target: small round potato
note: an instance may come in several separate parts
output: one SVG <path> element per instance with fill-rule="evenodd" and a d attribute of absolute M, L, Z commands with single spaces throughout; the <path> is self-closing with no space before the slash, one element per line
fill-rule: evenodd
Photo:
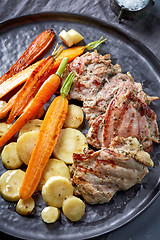
<path fill-rule="evenodd" d="M 54 176 L 48 179 L 48 180 L 42 188 L 42 195 L 44 202 L 51 206 L 60 208 L 61 207 L 64 200 L 66 198 L 73 195 L 73 187 L 69 180 L 64 177 L 60 176 Z"/>
<path fill-rule="evenodd" d="M 85 205 L 83 201 L 79 198 L 74 196 L 71 196 L 64 200 L 62 207 L 63 212 L 66 217 L 72 221 L 79 221 L 81 219 L 85 212 Z"/>
<path fill-rule="evenodd" d="M 17 140 L 17 153 L 19 158 L 27 165 L 28 165 L 30 158 L 37 141 L 39 133 L 38 131 L 30 131 L 32 132 L 27 132 L 21 135 Z"/>
<path fill-rule="evenodd" d="M 41 215 L 42 218 L 45 223 L 54 223 L 59 218 L 60 214 L 60 210 L 58 208 L 50 206 L 46 207 L 42 210 Z"/>
<path fill-rule="evenodd" d="M 84 148 L 88 149 L 88 144 L 86 138 L 79 130 L 71 128 L 66 128 L 61 130 L 58 140 L 54 149 L 53 152 L 54 157 L 63 161 L 68 164 L 72 164 L 73 162 L 73 153 L 83 153 Z"/>
<path fill-rule="evenodd" d="M 0 100 L 0 112 L 7 104 L 7 102 L 2 100 Z M 2 114 L 4 115 L 0 117 L 0 119 L 2 119 L 6 117 L 8 113 L 8 112 L 4 114 Z"/>
<path fill-rule="evenodd" d="M 31 214 L 31 213 L 35 207 L 35 203 L 32 197 L 30 197 L 30 198 L 26 200 L 22 199 L 19 199 L 19 200 L 16 206 L 16 211 L 21 215 L 27 215 Z"/>
<path fill-rule="evenodd" d="M 0 178 L 0 192 L 3 198 L 8 201 L 18 201 L 20 198 L 20 193 L 19 195 L 20 188 L 22 184 L 25 173 L 25 172 L 21 171 L 23 170 L 17 169 L 19 170 L 9 170 L 2 174 Z"/>
<path fill-rule="evenodd" d="M 17 144 L 16 142 L 12 142 L 6 145 L 5 146 L 2 151 L 1 156 L 2 162 L 4 166 L 8 169 L 16 169 L 20 167 L 23 163 L 19 158 L 17 152 Z"/>
<path fill-rule="evenodd" d="M 7 124 L 3 122 L 4 123 L 0 123 L 0 137 L 1 137 L 6 134 L 7 131 L 11 128 L 12 124 Z"/>
<path fill-rule="evenodd" d="M 50 177 L 55 176 L 62 176 L 68 178 L 66 179 L 70 179 L 70 172 L 68 167 L 63 161 L 55 159 L 56 158 L 53 158 L 49 159 L 43 171 L 41 179 L 39 184 L 38 188 L 41 192 L 43 186 L 47 181 Z"/>
<path fill-rule="evenodd" d="M 40 129 L 40 128 L 43 122 L 43 120 L 37 119 L 32 119 L 30 120 L 20 129 L 18 137 L 19 135 L 19 138 L 22 134 L 27 132 L 34 131 L 38 131 L 39 133 Z"/>
<path fill-rule="evenodd" d="M 84 117 L 84 115 L 81 107 L 80 107 L 76 105 L 72 104 L 68 106 L 68 111 L 67 116 L 64 123 L 64 127 L 69 128 L 77 128 L 82 124 Z"/>

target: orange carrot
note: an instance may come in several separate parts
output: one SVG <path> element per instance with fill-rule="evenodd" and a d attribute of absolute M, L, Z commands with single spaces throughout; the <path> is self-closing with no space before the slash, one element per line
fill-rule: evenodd
<path fill-rule="evenodd" d="M 27 80 L 24 85 L 18 93 L 13 106 L 10 113 L 7 123 L 12 123 L 13 120 L 20 114 L 27 104 L 31 99 L 35 92 L 37 92 L 40 87 L 43 83 L 53 72 L 53 67 L 55 59 L 55 58 L 63 48 L 61 47 L 56 51 L 55 52 L 55 56 L 49 56 L 41 61 L 38 65 L 34 70 L 30 76 Z"/>
<path fill-rule="evenodd" d="M 33 117 L 39 110 L 49 99 L 58 88 L 60 83 L 60 76 L 62 73 L 67 63 L 68 59 L 64 59 L 61 64 L 58 70 L 57 70 L 56 74 L 51 75 L 43 84 L 36 95 L 31 103 L 31 104 L 27 109 L 13 124 L 6 134 L 0 138 L 0 146 L 2 146 L 4 144 L 17 133 L 19 129 Z"/>
<path fill-rule="evenodd" d="M 49 108 L 46 114 L 41 127 L 36 145 L 32 153 L 24 178 L 23 182 L 20 189 L 20 195 L 22 199 L 28 199 L 33 194 L 37 187 L 41 178 L 42 173 L 45 166 L 48 160 L 51 155 L 56 144 L 58 139 L 58 137 L 62 128 L 67 114 L 68 108 L 68 101 L 66 97 L 65 97 L 69 90 L 71 86 L 74 77 L 75 76 L 71 73 L 66 80 L 61 90 L 61 95 L 55 98 L 49 107 Z"/>
<path fill-rule="evenodd" d="M 43 53 L 52 42 L 55 35 L 53 29 L 47 29 L 47 30 L 43 32 L 36 38 L 22 55 L 17 61 L 9 70 L 9 71 L 4 74 L 0 79 L 0 84 L 27 67 L 28 66 L 38 57 Z"/>
<path fill-rule="evenodd" d="M 38 66 L 40 62 L 44 60 L 44 59 L 40 61 L 22 71 L 10 78 L 0 85 L 0 98 L 2 98 L 4 96 L 19 85 L 20 85 L 26 81 L 30 76 L 33 70 Z M 83 54 L 84 50 L 87 49 L 89 50 L 94 48 L 98 46 L 98 45 L 106 40 L 106 39 L 102 40 L 99 40 L 89 44 L 85 46 L 80 46 L 69 48 L 63 51 L 55 60 L 52 66 L 52 73 L 54 73 L 59 66 L 61 62 L 64 57 L 68 57 L 68 62 L 70 62 L 75 58 Z"/>
<path fill-rule="evenodd" d="M 15 88 L 25 82 L 27 79 L 31 74 L 35 68 L 43 61 L 41 60 L 39 61 L 34 64 L 33 64 L 20 72 L 16 74 L 10 78 L 9 78 L 4 82 L 0 85 L 0 98 L 1 98 L 7 94 Z"/>

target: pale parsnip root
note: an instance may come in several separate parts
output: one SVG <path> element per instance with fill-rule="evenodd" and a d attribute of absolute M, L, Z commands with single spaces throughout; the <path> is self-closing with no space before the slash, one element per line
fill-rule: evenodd
<path fill-rule="evenodd" d="M 86 138 L 79 130 L 70 128 L 65 128 L 67 129 L 62 129 L 60 134 L 56 145 L 53 152 L 54 157 L 63 161 L 68 164 L 72 164 L 73 162 L 73 153 L 83 153 L 84 148 L 88 149 L 88 144 Z"/>
<path fill-rule="evenodd" d="M 20 199 L 20 195 L 19 193 L 22 182 L 25 174 L 22 170 L 18 169 L 19 170 L 9 170 L 2 174 L 0 178 L 0 193 L 5 200 L 10 201 L 18 201 Z"/>
<path fill-rule="evenodd" d="M 74 196 L 71 196 L 64 200 L 62 207 L 63 212 L 66 217 L 72 221 L 79 221 L 85 213 L 85 205 L 83 201 L 79 198 Z"/>
<path fill-rule="evenodd" d="M 59 36 L 65 44 L 69 47 L 71 47 L 73 45 L 73 41 L 71 37 L 68 33 L 69 32 L 67 32 L 64 30 L 62 30 L 59 35 Z"/>
<path fill-rule="evenodd" d="M 84 115 L 81 107 L 80 107 L 76 105 L 72 104 L 68 106 L 68 111 L 67 116 L 64 123 L 64 127 L 67 128 L 77 128 L 82 124 L 84 117 Z"/>
<path fill-rule="evenodd" d="M 2 162 L 4 166 L 8 169 L 16 169 L 20 167 L 23 163 L 19 158 L 17 152 L 17 144 L 16 142 L 12 142 L 6 145 L 5 146 L 2 151 L 1 156 Z"/>
<path fill-rule="evenodd" d="M 7 124 L 3 122 L 4 123 L 0 123 L 0 137 L 1 137 L 6 134 L 6 133 L 9 129 L 10 127 L 11 129 L 12 124 Z"/>
<path fill-rule="evenodd" d="M 39 133 L 40 129 L 40 128 L 42 124 L 43 120 L 37 119 L 32 119 L 34 120 L 30 120 L 20 129 L 19 134 L 18 136 L 20 137 L 23 133 L 33 131 L 38 131 Z"/>
<path fill-rule="evenodd" d="M 60 210 L 58 208 L 50 206 L 49 206 L 47 207 L 46 207 L 42 210 L 41 215 L 42 218 L 44 222 L 49 223 L 53 223 L 57 221 L 60 215 Z"/>
<path fill-rule="evenodd" d="M 32 132 L 27 132 L 20 136 L 17 140 L 17 152 L 18 156 L 20 159 L 21 160 L 27 165 L 28 165 L 30 158 L 37 141 L 39 133 L 38 131 L 30 131 Z"/>
<path fill-rule="evenodd" d="M 41 192 L 43 186 L 47 181 L 50 177 L 55 176 L 60 176 L 64 177 L 68 179 L 70 179 L 70 172 L 68 167 L 63 161 L 59 160 L 52 158 L 54 159 L 49 159 L 43 171 L 43 172 L 38 188 Z"/>
<path fill-rule="evenodd" d="M 33 210 L 35 207 L 35 202 L 31 196 L 30 198 L 26 200 L 20 199 L 17 204 L 16 207 L 16 211 L 21 215 L 27 215 L 31 214 Z"/>
<path fill-rule="evenodd" d="M 7 102 L 2 100 L 0 100 L 0 113 L 1 111 L 7 104 Z M 6 117 L 8 113 L 7 112 L 4 116 L 3 114 L 3 117 L 0 117 L 0 119 L 2 119 Z"/>
<path fill-rule="evenodd" d="M 83 40 L 84 38 L 80 33 L 73 29 L 70 29 L 68 32 L 68 33 L 72 39 L 73 40 L 73 44 L 76 44 Z"/>
<path fill-rule="evenodd" d="M 54 176 L 48 179 L 48 180 L 42 188 L 42 195 L 44 202 L 45 202 L 49 205 L 54 207 L 58 207 L 58 208 L 62 207 L 62 204 L 65 198 L 66 198 L 73 195 L 73 187 L 69 180 L 61 176 Z"/>

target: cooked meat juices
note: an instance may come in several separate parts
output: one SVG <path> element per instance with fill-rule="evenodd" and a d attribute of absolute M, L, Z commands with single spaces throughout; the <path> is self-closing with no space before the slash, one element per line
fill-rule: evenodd
<path fill-rule="evenodd" d="M 63 81 L 68 73 L 72 71 L 76 74 L 73 86 L 69 94 L 69 98 L 83 101 L 83 108 L 90 127 L 87 136 L 88 143 L 99 150 L 95 152 L 91 150 L 82 154 L 73 153 L 72 180 L 76 195 L 82 195 L 86 201 L 91 204 L 102 203 L 108 202 L 118 190 L 126 190 L 142 180 L 148 172 L 147 166 L 153 166 L 153 163 L 148 153 L 152 151 L 152 141 L 159 143 L 159 133 L 156 119 L 156 115 L 152 109 L 148 106 L 151 101 L 158 99 L 157 97 L 150 97 L 144 92 L 140 83 L 136 83 L 129 73 L 125 74 L 121 73 L 121 68 L 118 64 L 112 65 L 109 54 L 102 56 L 95 52 L 88 52 L 69 63 L 62 79 Z"/>

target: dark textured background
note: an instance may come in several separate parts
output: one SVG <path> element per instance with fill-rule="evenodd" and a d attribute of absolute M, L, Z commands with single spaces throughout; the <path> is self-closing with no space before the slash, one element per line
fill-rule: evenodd
<path fill-rule="evenodd" d="M 50 11 L 57 12 L 67 12 L 84 14 L 90 16 L 96 17 L 109 23 L 111 23 L 123 29 L 142 42 L 153 52 L 158 59 L 160 59 L 160 0 L 155 0 L 155 4 L 150 14 L 147 19 L 144 19 L 137 22 L 123 20 L 121 24 L 117 21 L 117 18 L 112 12 L 109 5 L 109 0 L 81 0 L 77 1 L 71 0 L 65 0 L 61 1 L 53 0 L 14 0 L 0 0 L 0 21 L 4 21 L 14 17 L 21 16 L 28 14 Z M 100 237 L 95 239 L 108 240 L 160 240 L 160 209 L 160 196 L 146 211 L 139 216 L 133 221 L 121 228 L 109 234 Z M 4 239 L 4 237 L 8 237 L 2 233 L 0 235 L 0 239 Z M 8 238 L 12 240 L 12 237 Z"/>

